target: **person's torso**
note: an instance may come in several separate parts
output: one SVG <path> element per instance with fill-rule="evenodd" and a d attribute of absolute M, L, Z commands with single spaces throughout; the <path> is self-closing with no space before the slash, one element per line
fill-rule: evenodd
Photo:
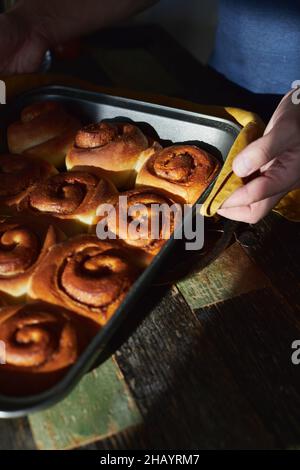
<path fill-rule="evenodd" d="M 211 66 L 234 82 L 254 92 L 283 94 L 289 90 L 293 81 L 300 78 L 300 2 L 293 0 L 220 0 L 219 23 L 216 38 L 215 49 L 210 61 Z"/>

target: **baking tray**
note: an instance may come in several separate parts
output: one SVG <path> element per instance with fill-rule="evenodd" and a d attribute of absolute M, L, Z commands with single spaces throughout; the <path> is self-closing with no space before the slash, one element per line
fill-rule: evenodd
<path fill-rule="evenodd" d="M 21 95 L 8 105 L 0 106 L 1 125 L 1 135 L 5 137 L 7 125 L 18 118 L 22 108 L 31 103 L 47 99 L 55 100 L 64 103 L 72 113 L 79 116 L 83 124 L 108 119 L 120 118 L 137 122 L 149 132 L 149 124 L 157 131 L 162 141 L 166 143 L 174 142 L 182 142 L 195 143 L 208 150 L 224 161 L 227 157 L 229 151 L 240 130 L 239 126 L 227 120 L 187 111 L 125 98 L 60 86 L 46 86 Z M 63 399 L 76 385 L 84 374 L 107 358 L 122 342 L 132 329 L 127 325 L 134 325 L 140 304 L 148 299 L 146 289 L 156 280 L 156 287 L 151 287 L 154 291 L 153 300 L 162 291 L 163 287 L 159 286 L 159 274 L 167 266 L 170 253 L 176 254 L 175 246 L 179 242 L 172 237 L 167 242 L 148 268 L 141 275 L 135 283 L 121 305 L 106 325 L 101 329 L 63 379 L 53 387 L 46 391 L 37 395 L 17 398 L 0 395 L 0 418 L 7 418 L 19 417 L 48 407 Z M 212 248 L 201 257 L 197 265 L 198 269 L 206 266 L 221 253 L 230 241 L 236 225 L 223 219 L 218 229 L 221 235 Z M 213 183 L 200 198 L 198 204 L 203 203 L 212 188 Z M 0 144 L 2 152 L 8 150 L 4 139 Z M 161 284 L 166 284 L 165 279 Z"/>

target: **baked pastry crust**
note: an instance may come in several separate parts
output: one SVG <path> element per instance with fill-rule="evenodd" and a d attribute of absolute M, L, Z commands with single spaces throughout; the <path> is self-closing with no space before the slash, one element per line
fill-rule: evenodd
<path fill-rule="evenodd" d="M 205 151 L 195 146 L 189 145 L 174 145 L 167 148 L 161 149 L 148 158 L 137 175 L 136 186 L 145 185 L 161 189 L 171 196 L 180 198 L 183 203 L 190 204 L 194 204 L 216 176 L 220 168 L 220 164 L 216 158 Z"/>
<path fill-rule="evenodd" d="M 35 103 L 23 109 L 20 120 L 12 124 L 8 127 L 7 136 L 9 151 L 16 154 L 24 154 L 43 159 L 57 167 L 62 167 L 64 164 L 65 157 L 69 149 L 73 144 L 76 132 L 80 127 L 80 123 L 78 119 L 70 115 L 61 104 L 53 101 L 42 101 L 44 102 Z"/>
<path fill-rule="evenodd" d="M 28 195 L 35 185 L 49 176 L 58 173 L 54 166 L 50 165 L 48 162 L 34 158 L 27 157 L 19 155 L 5 154 L 0 156 L 0 209 L 2 213 L 7 207 L 16 209 L 23 199 Z"/>
<path fill-rule="evenodd" d="M 162 191 L 158 189 L 145 186 L 141 186 L 121 194 L 122 198 L 116 197 L 111 199 L 112 209 L 105 217 L 98 219 L 97 231 L 98 237 L 107 230 L 121 240 L 130 247 L 142 251 L 137 253 L 137 258 L 142 267 L 149 264 L 173 233 L 175 226 L 177 220 L 181 222 L 182 208 L 175 198 L 171 198 Z M 126 211 L 123 210 L 126 203 Z"/>
<path fill-rule="evenodd" d="M 149 147 L 148 139 L 138 127 L 130 123 L 122 122 L 107 122 L 103 121 L 99 123 L 87 126 L 77 132 L 74 145 L 67 155 L 66 160 L 66 166 L 68 170 L 75 166 L 82 165 L 94 166 L 101 168 L 110 179 L 111 179 L 118 189 L 122 189 L 127 188 L 133 185 L 136 175 L 136 167 L 141 156 Z"/>
<path fill-rule="evenodd" d="M 81 235 L 52 247 L 39 265 L 31 279 L 29 290 L 30 297 L 34 299 L 40 299 L 54 304 L 63 306 L 95 321 L 101 325 L 106 323 L 122 302 L 140 272 L 135 265 L 130 252 L 116 241 L 101 241 L 94 235 Z"/>
<path fill-rule="evenodd" d="M 13 217 L 4 217 L 0 218 L 0 291 L 15 297 L 19 297 L 26 294 L 30 279 L 34 270 L 46 254 L 49 248 L 58 242 L 62 241 L 65 237 L 61 230 L 56 227 L 53 222 L 42 217 L 36 218 L 22 215 Z"/>
<path fill-rule="evenodd" d="M 0 368 L 0 393 L 23 395 L 37 393 L 55 384 L 65 374 L 68 369 L 76 360 L 96 333 L 99 327 L 94 322 L 80 317 L 64 308 L 40 302 L 32 302 L 30 303 L 5 307 L 0 310 L 0 340 L 5 343 L 5 363 Z"/>
<path fill-rule="evenodd" d="M 33 189 L 23 201 L 21 208 L 36 214 L 46 214 L 55 218 L 66 220 L 76 220 L 82 222 L 83 224 L 90 225 L 94 223 L 98 206 L 109 201 L 111 197 L 119 193 L 114 185 L 106 178 L 104 178 L 102 173 L 99 169 L 91 167 L 76 167 L 72 171 L 56 174 L 44 180 Z"/>

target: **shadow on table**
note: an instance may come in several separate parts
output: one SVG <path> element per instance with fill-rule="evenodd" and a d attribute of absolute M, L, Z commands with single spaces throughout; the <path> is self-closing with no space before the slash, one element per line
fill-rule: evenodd
<path fill-rule="evenodd" d="M 289 230 L 290 224 L 271 216 L 274 226 L 264 221 L 258 227 L 259 240 L 248 251 L 258 266 L 263 268 L 276 287 L 268 286 L 219 303 L 191 311 L 176 288 L 165 292 L 152 313 L 117 354 L 117 359 L 145 419 L 144 425 L 127 431 L 109 441 L 98 443 L 96 448 L 145 449 L 229 449 L 292 448 L 299 447 L 300 437 L 299 423 L 300 415 L 300 378 L 297 367 L 291 362 L 291 344 L 300 334 L 299 309 L 299 275 L 299 267 L 295 258 L 299 250 L 299 228 Z"/>

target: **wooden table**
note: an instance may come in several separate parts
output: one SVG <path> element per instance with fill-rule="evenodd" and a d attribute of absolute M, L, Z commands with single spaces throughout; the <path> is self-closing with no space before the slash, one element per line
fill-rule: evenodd
<path fill-rule="evenodd" d="M 207 301 L 207 305 L 198 306 L 197 292 L 206 288 L 206 274 L 167 289 L 162 296 L 157 295 L 157 303 L 130 338 L 117 352 L 116 358 L 144 419 L 144 424 L 109 439 L 86 447 L 88 449 L 141 449 L 260 448 L 294 448 L 300 446 L 300 366 L 294 365 L 291 360 L 293 341 L 300 338 L 300 224 L 294 224 L 272 214 L 254 227 L 243 227 L 238 238 L 208 273 L 217 280 L 213 291 L 209 292 L 208 299 L 215 295 L 214 302 Z M 26 418 L 14 420 L 0 421 L 0 449 L 31 449 L 35 447 Z M 164 35 L 160 33 L 157 49 L 170 49 L 170 55 L 183 55 L 182 61 L 190 62 L 194 68 L 201 67 Z M 147 29 L 149 50 L 154 50 L 157 30 Z M 181 83 L 186 95 L 186 77 L 174 72 L 175 82 Z M 110 82 L 104 72 L 97 75 L 101 83 Z M 75 66 L 87 58 L 81 58 L 69 66 L 70 71 Z M 191 80 L 191 99 L 195 99 L 194 88 Z M 55 66 L 59 70 L 64 70 L 59 61 Z M 95 72 L 97 66 L 93 63 L 90 68 Z M 93 46 L 99 44 L 93 39 Z"/>

